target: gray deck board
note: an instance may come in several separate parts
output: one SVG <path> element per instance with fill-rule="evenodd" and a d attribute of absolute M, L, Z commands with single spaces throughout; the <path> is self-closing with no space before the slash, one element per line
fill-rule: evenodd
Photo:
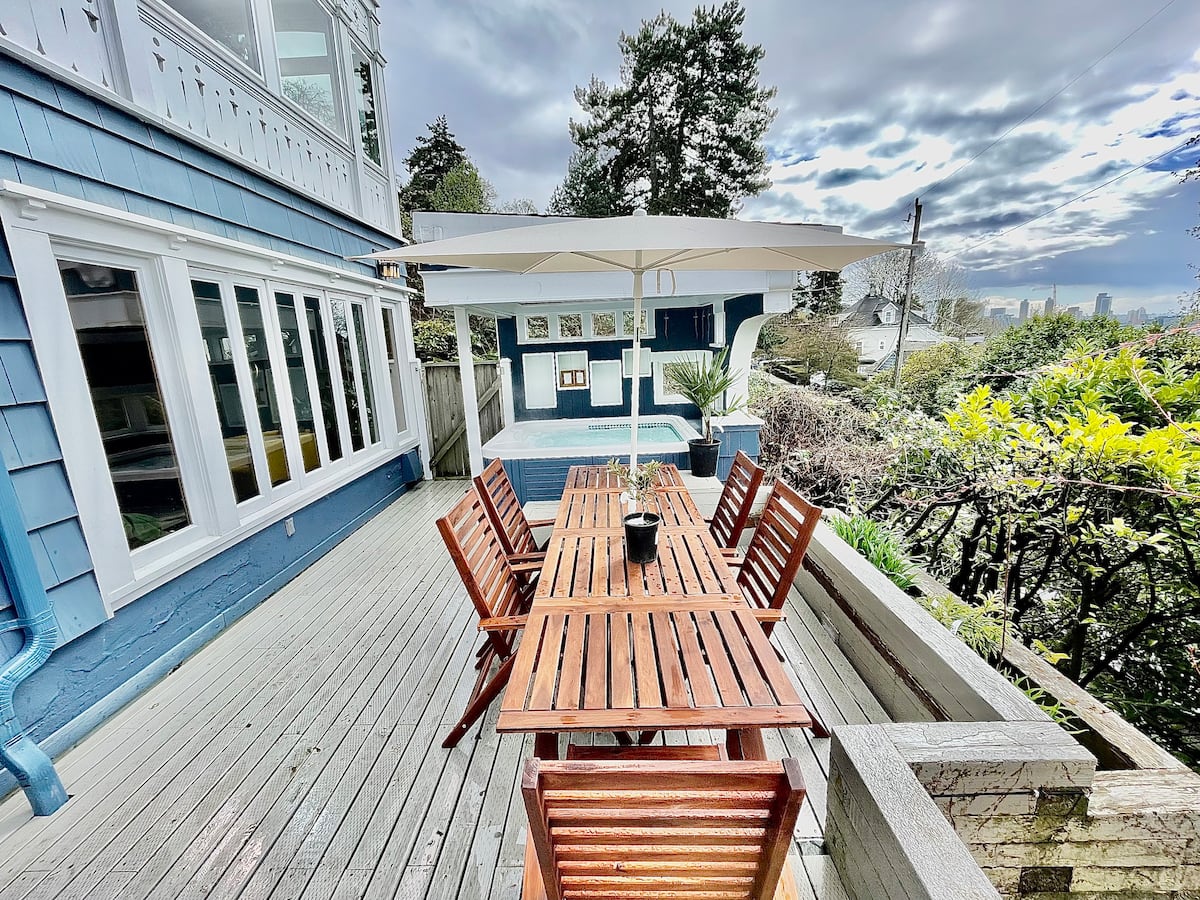
<path fill-rule="evenodd" d="M 518 792 L 520 766 L 532 749 L 531 737 L 495 733 L 496 708 L 451 752 L 439 742 L 460 713 L 474 678 L 475 617 L 432 523 L 466 488 L 463 482 L 437 482 L 410 492 L 206 646 L 56 762 L 73 799 L 56 816 L 34 819 L 22 794 L 0 802 L 0 900 L 197 897 L 328 900 L 369 897 L 507 899 L 518 894 L 525 839 L 525 814 Z M 773 637 L 815 710 L 828 725 L 885 720 L 884 713 L 807 608 L 796 608 Z M 797 756 L 811 792 L 795 836 L 800 853 L 820 853 L 829 742 L 796 731 L 765 736 L 771 754 Z M 807 871 L 795 861 L 800 882 L 821 892 L 821 880 L 834 878 L 832 867 L 813 859 Z M 659 737 L 665 743 L 709 743 L 721 735 L 692 731 Z"/>

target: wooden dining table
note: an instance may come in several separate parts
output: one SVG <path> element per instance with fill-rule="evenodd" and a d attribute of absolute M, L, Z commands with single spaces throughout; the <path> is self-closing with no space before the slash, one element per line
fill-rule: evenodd
<path fill-rule="evenodd" d="M 559 734 L 566 732 L 610 732 L 622 737 L 683 729 L 725 730 L 730 757 L 765 758 L 760 731 L 764 727 L 810 727 L 812 720 L 760 623 L 779 614 L 751 608 L 740 593 L 735 576 L 674 466 L 664 465 L 654 494 L 662 516 L 657 561 L 643 565 L 625 560 L 620 481 L 601 466 L 576 466 L 570 470 L 500 712 L 498 731 L 535 733 L 535 756 L 557 758 Z"/>

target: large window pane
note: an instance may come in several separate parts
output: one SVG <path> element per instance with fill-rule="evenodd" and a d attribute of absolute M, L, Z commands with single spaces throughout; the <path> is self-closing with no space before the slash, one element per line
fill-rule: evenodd
<path fill-rule="evenodd" d="M 293 295 L 279 292 L 276 297 L 280 331 L 284 347 L 287 370 L 298 427 L 304 470 L 309 473 L 320 466 L 319 450 L 316 438 L 315 417 L 309 391 L 300 329 Z"/>
<path fill-rule="evenodd" d="M 165 2 L 207 35 L 228 49 L 237 57 L 257 71 L 261 71 L 257 44 L 249 0 L 165 0 Z"/>
<path fill-rule="evenodd" d="M 133 550 L 191 524 L 149 338 L 135 271 L 59 260 L 59 267 L 92 401 L 128 544 Z"/>
<path fill-rule="evenodd" d="M 387 356 L 389 376 L 392 390 L 397 432 L 403 432 L 407 429 L 402 366 L 403 364 L 397 349 L 397 338 L 398 324 L 396 320 L 397 314 L 392 306 L 384 304 L 383 311 L 384 337 Z"/>
<path fill-rule="evenodd" d="M 314 364 L 330 461 L 337 460 L 343 457 L 333 383 L 332 368 L 327 350 L 325 323 L 321 308 L 320 298 L 315 297 L 305 297 L 304 301 L 309 333 L 309 341 L 314 357 Z"/>
<path fill-rule="evenodd" d="M 360 415 L 360 406 L 354 373 L 353 354 L 345 301 L 335 300 L 332 304 L 334 330 L 348 416 L 352 450 L 361 450 L 365 446 Z"/>
<path fill-rule="evenodd" d="M 234 291 L 252 378 L 252 388 L 262 430 L 271 485 L 277 486 L 288 481 L 290 476 L 277 397 L 275 390 L 270 356 L 259 292 L 254 287 L 236 286 Z"/>
<path fill-rule="evenodd" d="M 371 443 L 376 443 L 379 439 L 377 417 L 372 386 L 371 369 L 368 350 L 369 341 L 365 325 L 365 316 L 362 304 L 351 303 L 357 345 L 364 403 Z"/>
<path fill-rule="evenodd" d="M 332 17 L 314 0 L 272 0 L 276 44 L 279 61 L 283 94 L 323 124 L 338 132 L 342 131 L 342 105 L 340 80 L 338 74 Z"/>
<path fill-rule="evenodd" d="M 220 285 L 193 279 L 192 286 L 209 368 L 210 377 L 220 421 L 225 452 L 236 499 L 240 502 L 256 497 L 260 493 L 247 430 L 240 391 L 225 314 L 221 300 Z"/>
<path fill-rule="evenodd" d="M 381 157 L 377 116 L 375 103 L 373 71 L 370 60 L 356 46 L 352 46 L 352 67 L 356 81 L 351 92 L 354 96 L 364 154 L 377 164 L 381 166 Z"/>

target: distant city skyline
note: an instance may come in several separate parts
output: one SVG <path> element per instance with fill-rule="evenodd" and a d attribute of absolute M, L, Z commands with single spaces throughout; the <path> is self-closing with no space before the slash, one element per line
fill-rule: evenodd
<path fill-rule="evenodd" d="M 1102 285 L 1058 285 L 1057 309 L 1064 310 L 1071 306 L 1078 306 L 1088 315 L 1093 313 L 1097 293 L 1108 293 L 1111 297 L 1111 310 L 1113 314 L 1123 314 L 1143 307 L 1150 317 L 1166 314 L 1180 313 L 1185 294 L 1145 294 L 1133 292 L 1124 295 L 1115 289 L 1107 289 Z M 1031 301 L 1031 315 L 1042 313 L 1042 304 L 1052 293 L 1052 286 L 1029 286 L 1027 290 L 1004 289 L 1003 293 L 977 293 L 985 311 L 1002 306 L 1013 316 L 1019 316 L 1020 305 L 1023 300 Z"/>

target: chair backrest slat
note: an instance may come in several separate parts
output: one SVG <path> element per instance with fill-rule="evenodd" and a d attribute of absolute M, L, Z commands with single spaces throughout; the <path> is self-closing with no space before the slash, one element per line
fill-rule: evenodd
<path fill-rule="evenodd" d="M 548 898 L 558 900 L 597 896 L 616 899 L 650 896 L 716 897 L 733 899 L 774 897 L 805 792 L 797 761 L 767 762 L 745 761 L 545 761 L 533 759 L 526 764 L 522 785 L 532 840 Z"/>
<path fill-rule="evenodd" d="M 748 547 L 738 575 L 738 581 L 743 593 L 752 605 L 762 608 L 778 609 L 782 607 L 801 565 L 822 510 L 806 501 L 800 494 L 781 481 L 776 481 L 764 508 L 763 514 Z"/>
<path fill-rule="evenodd" d="M 503 547 L 478 491 L 473 486 L 436 524 L 480 618 L 512 615 L 519 604 L 522 586 L 509 564 Z"/>
<path fill-rule="evenodd" d="M 534 553 L 537 549 L 537 543 L 514 488 L 501 461 L 495 458 L 474 481 L 507 555 Z"/>
<path fill-rule="evenodd" d="M 749 519 L 757 491 L 765 471 L 755 464 L 747 454 L 740 450 L 736 454 L 710 525 L 710 531 L 721 548 L 736 548 Z"/>

